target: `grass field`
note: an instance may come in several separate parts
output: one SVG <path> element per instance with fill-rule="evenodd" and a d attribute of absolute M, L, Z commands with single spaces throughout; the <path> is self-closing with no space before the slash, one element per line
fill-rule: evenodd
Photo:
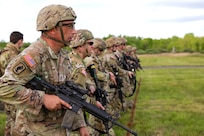
<path fill-rule="evenodd" d="M 204 97 L 203 99 L 204 91 L 204 67 L 202 68 L 183 68 L 149 69 L 145 69 L 142 71 L 137 72 L 137 77 L 142 79 L 141 86 L 136 105 L 134 124 L 132 129 L 139 133 L 137 134 L 140 136 L 204 136 Z M 145 66 L 165 65 L 163 66 L 172 65 L 204 65 L 204 55 L 198 54 L 194 54 L 188 55 L 184 54 L 174 55 L 169 55 L 143 55 L 139 56 L 142 65 Z M 130 117 L 130 110 L 124 114 L 120 122 L 127 125 Z M 118 136 L 125 136 L 126 132 L 123 130 L 115 127 L 116 132 Z"/>
<path fill-rule="evenodd" d="M 132 121 L 133 123 L 132 129 L 137 132 L 139 136 L 204 136 L 204 126 L 203 128 L 204 120 L 204 66 L 203 68 L 176 68 L 154 69 L 144 69 L 144 71 L 137 71 L 137 79 L 142 78 L 140 90 L 137 100 L 134 118 Z M 204 54 L 176 54 L 162 54 L 160 55 L 140 55 L 139 57 L 141 61 L 142 66 L 161 66 L 182 65 L 204 65 Z M 131 109 L 122 113 L 122 118 L 118 122 L 126 126 L 129 121 L 130 117 Z M 114 128 L 117 136 L 125 136 L 127 132 L 120 128 L 115 126 Z M 4 120 L 4 116 L 0 113 L 0 135 L 3 135 Z M 129 100 L 134 98 L 133 95 Z"/>

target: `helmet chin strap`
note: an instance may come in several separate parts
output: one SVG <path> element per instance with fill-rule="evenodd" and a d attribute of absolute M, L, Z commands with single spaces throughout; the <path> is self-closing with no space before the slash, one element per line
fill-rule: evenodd
<path fill-rule="evenodd" d="M 89 54 L 89 52 L 87 48 L 86 49 L 86 56 L 88 56 L 88 57 L 92 54 Z"/>
<path fill-rule="evenodd" d="M 59 40 L 55 38 L 50 36 L 46 33 L 45 32 L 41 33 L 44 34 L 42 35 L 48 38 L 57 42 L 62 43 L 65 45 L 63 46 L 67 46 L 71 43 L 69 42 L 64 40 L 64 37 L 62 28 L 62 24 L 63 23 L 59 22 L 60 30 L 62 40 Z"/>
<path fill-rule="evenodd" d="M 69 44 L 69 42 L 64 40 L 64 36 L 62 28 L 62 24 L 63 26 L 62 21 L 61 23 L 60 21 L 58 26 L 60 27 L 60 31 L 62 40 L 62 44 L 63 42 L 64 46 L 68 46 Z"/>

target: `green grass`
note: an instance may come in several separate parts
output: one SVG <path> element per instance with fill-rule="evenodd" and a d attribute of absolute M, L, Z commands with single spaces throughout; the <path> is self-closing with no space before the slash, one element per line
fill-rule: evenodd
<path fill-rule="evenodd" d="M 143 71 L 137 72 L 137 77 L 142 79 L 140 91 L 137 102 L 135 113 L 134 125 L 131 129 L 135 130 L 139 136 L 204 136 L 204 101 L 203 97 L 204 93 L 203 89 L 204 87 L 204 68 L 178 68 L 176 69 L 147 69 Z M 157 62 L 158 66 L 160 61 L 162 65 L 174 65 L 181 64 L 185 65 L 192 61 L 196 65 L 202 65 L 204 61 L 204 55 L 191 56 L 181 57 L 153 56 L 141 58 L 142 62 L 148 59 L 149 63 L 145 63 L 145 65 L 154 66 L 154 62 Z M 121 123 L 126 125 L 129 120 L 130 116 L 130 111 L 129 111 L 122 114 L 122 118 L 120 120 Z M 127 132 L 115 126 L 117 136 L 125 136 Z M 149 61 L 154 59 L 155 61 Z M 173 62 L 175 63 L 168 63 Z"/>
<path fill-rule="evenodd" d="M 157 55 L 150 55 L 152 56 L 146 55 L 148 56 L 144 55 L 138 55 L 141 61 L 142 66 L 159 66 L 176 65 L 204 65 L 204 56 L 203 54 L 193 53 L 191 55 L 187 56 L 182 55 L 178 55 L 172 54 L 172 56 L 159 54 Z"/>
<path fill-rule="evenodd" d="M 3 136 L 4 134 L 5 120 L 5 115 L 2 113 L 0 113 L 0 136 Z"/>
<path fill-rule="evenodd" d="M 137 78 L 142 78 L 141 86 L 137 101 L 134 119 L 132 129 L 137 132 L 139 136 L 204 136 L 204 126 L 203 128 L 204 120 L 204 68 L 179 68 L 173 69 L 145 69 L 142 71 L 137 72 Z M 178 57 L 161 56 L 147 57 L 140 57 L 142 66 L 169 65 L 185 65 L 189 64 L 194 65 L 200 65 L 204 64 L 204 55 L 190 55 L 192 56 Z M 122 113 L 122 118 L 118 122 L 126 126 L 130 118 L 131 110 Z M 126 131 L 116 126 L 113 126 L 117 136 L 126 136 Z M 3 130 L 4 118 L 0 113 L 0 135 L 3 135 Z M 134 99 L 133 95 L 130 99 Z"/>

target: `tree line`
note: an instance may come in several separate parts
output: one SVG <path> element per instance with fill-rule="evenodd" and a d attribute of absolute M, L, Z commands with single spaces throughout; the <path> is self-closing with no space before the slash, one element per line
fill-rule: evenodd
<path fill-rule="evenodd" d="M 131 45 L 132 46 L 137 47 L 137 53 L 140 54 L 148 54 L 161 53 L 172 52 L 176 53 L 183 52 L 197 52 L 204 53 L 204 37 L 195 37 L 193 33 L 188 33 L 182 38 L 180 38 L 176 36 L 172 36 L 171 38 L 163 39 L 159 39 L 145 38 L 133 36 L 117 36 L 119 37 L 123 37 L 127 39 L 127 45 Z M 6 44 L 6 42 L 2 41 L 0 43 L 0 49 L 2 49 Z M 29 43 L 24 43 L 23 49 L 31 44 Z M 104 40 L 114 35 L 110 35 L 108 36 L 103 38 Z"/>
<path fill-rule="evenodd" d="M 172 38 L 162 39 L 156 39 L 148 38 L 134 37 L 124 36 L 127 40 L 128 41 L 127 44 L 130 45 L 137 47 L 137 53 L 142 54 L 147 53 L 145 54 L 159 53 L 172 52 L 176 53 L 183 52 L 197 52 L 204 53 L 204 37 L 195 37 L 193 33 L 188 33 L 182 38 L 180 38 L 176 36 L 170 37 Z"/>

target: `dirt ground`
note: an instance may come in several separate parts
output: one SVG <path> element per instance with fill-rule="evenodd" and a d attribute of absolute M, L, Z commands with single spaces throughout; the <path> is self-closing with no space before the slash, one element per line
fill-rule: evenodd
<path fill-rule="evenodd" d="M 138 55 L 138 57 L 141 56 L 143 57 L 148 56 L 182 56 L 180 57 L 185 56 L 192 55 L 201 54 L 199 53 L 161 53 L 159 54 L 144 54 Z"/>

